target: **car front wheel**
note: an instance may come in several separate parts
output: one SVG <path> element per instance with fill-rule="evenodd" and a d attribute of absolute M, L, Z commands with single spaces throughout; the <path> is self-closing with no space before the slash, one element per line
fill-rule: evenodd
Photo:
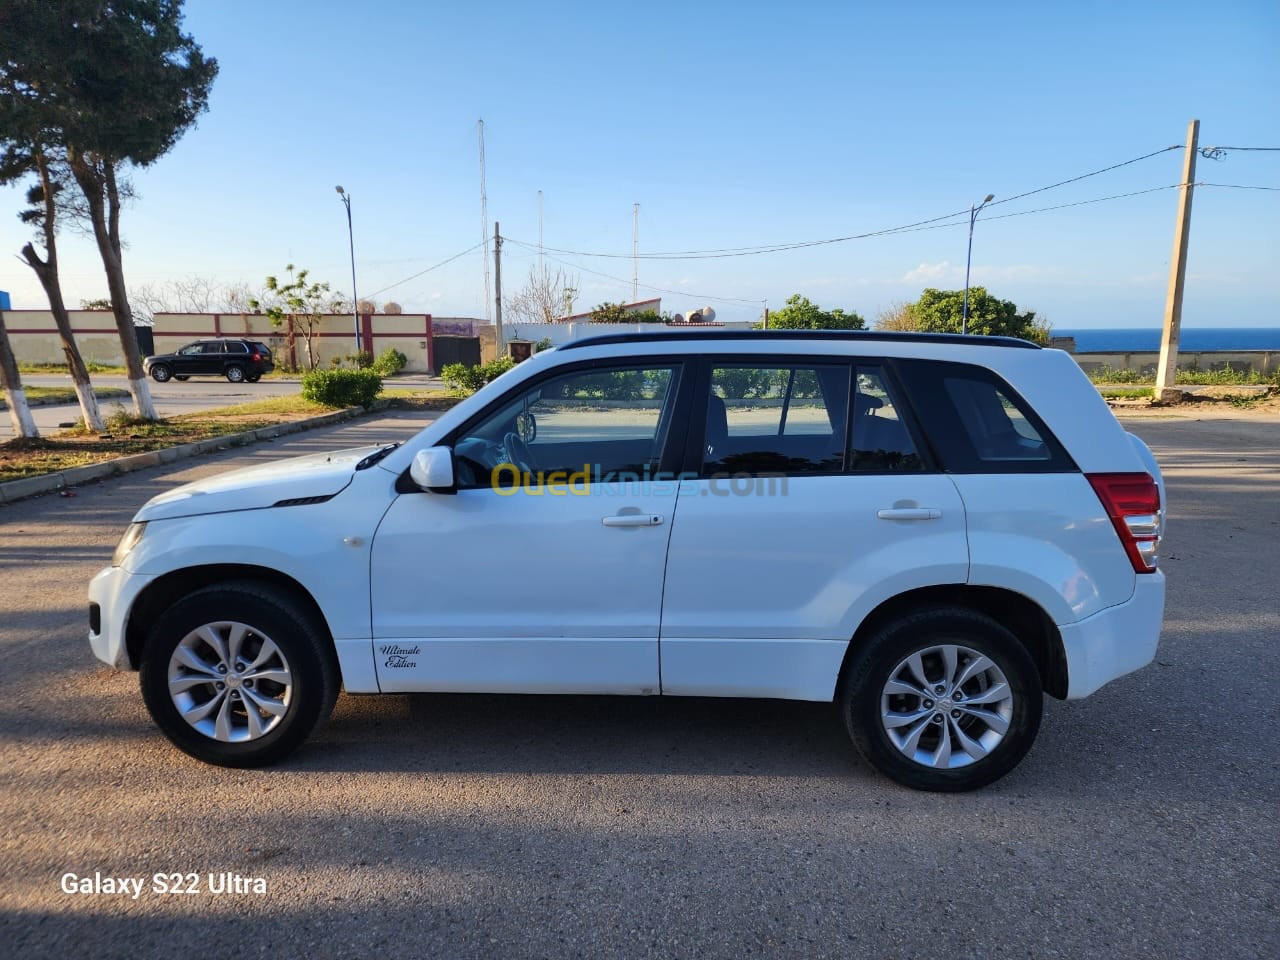
<path fill-rule="evenodd" d="M 171 368 L 167 365 L 162 363 L 158 363 L 153 365 L 150 372 L 154 380 L 161 383 L 167 382 L 172 376 Z"/>
<path fill-rule="evenodd" d="M 178 748 L 204 762 L 231 767 L 254 767 L 276 762 L 294 751 L 331 713 L 339 685 L 339 671 L 326 631 L 309 609 L 292 595 L 255 582 L 243 581 L 202 588 L 179 600 L 156 621 L 141 657 L 140 680 L 144 702 L 158 726 Z"/>
<path fill-rule="evenodd" d="M 1026 648 L 1004 627 L 982 614 L 961 607 L 936 607 L 922 610 L 882 626 L 852 657 L 841 697 L 841 709 L 852 740 L 863 758 L 889 778 L 914 789 L 954 792 L 980 788 L 1004 776 L 1022 760 L 1036 738 L 1042 714 L 1042 693 L 1038 671 Z"/>

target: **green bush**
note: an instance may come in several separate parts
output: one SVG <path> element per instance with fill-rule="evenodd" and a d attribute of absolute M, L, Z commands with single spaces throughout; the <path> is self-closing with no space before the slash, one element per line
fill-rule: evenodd
<path fill-rule="evenodd" d="M 355 354 L 348 354 L 332 357 L 329 365 L 334 368 L 347 367 L 360 370 L 371 368 L 374 363 L 373 355 L 365 350 Z"/>
<path fill-rule="evenodd" d="M 473 394 L 487 384 L 515 366 L 515 362 L 509 357 L 504 356 L 484 364 L 470 367 L 457 363 L 447 365 L 441 371 L 441 377 L 456 391 L 465 395 Z"/>
<path fill-rule="evenodd" d="M 335 369 L 331 370 L 314 370 L 302 375 L 302 394 L 305 399 L 331 407 L 340 408 L 359 405 L 369 407 L 383 386 L 378 372 L 367 370 Z"/>
<path fill-rule="evenodd" d="M 383 377 L 391 376 L 397 373 L 407 365 L 408 359 L 406 355 L 392 347 L 389 347 L 368 364 L 370 368 Z"/>

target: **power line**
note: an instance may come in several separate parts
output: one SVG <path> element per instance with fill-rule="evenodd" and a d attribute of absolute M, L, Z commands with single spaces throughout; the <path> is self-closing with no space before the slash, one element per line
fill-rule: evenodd
<path fill-rule="evenodd" d="M 718 302 L 756 305 L 765 302 L 761 299 L 752 299 L 714 296 L 686 291 L 665 288 L 643 283 L 638 283 L 639 288 L 651 291 L 686 297 L 695 300 L 709 300 Z M 625 285 L 630 284 L 632 281 L 588 268 L 562 259 L 547 252 L 547 258 L 573 269 Z M 517 240 L 508 242 L 520 243 Z"/>
<path fill-rule="evenodd" d="M 1186 185 L 1181 183 L 1176 183 L 1142 190 L 1062 204 L 988 217 L 979 217 L 982 221 L 1009 218 L 1091 204 L 1137 196 L 1181 187 Z M 1203 184 L 1191 184 L 1197 186 Z"/>
<path fill-rule="evenodd" d="M 729 248 L 664 252 L 640 255 L 639 259 L 666 260 L 715 259 L 739 256 L 750 256 L 845 242 L 853 240 L 906 232 L 968 215 L 968 208 L 951 213 L 899 226 L 857 234 L 820 240 Z M 1106 173 L 1174 150 L 1183 149 L 1180 143 L 1061 181 L 1018 194 L 992 203 L 991 206 L 1010 202 Z M 613 259 L 620 259 L 633 255 L 582 251 L 559 248 L 547 248 L 566 255 Z M 524 246 L 529 245 L 513 240 Z"/>
<path fill-rule="evenodd" d="M 1270 186 L 1211 183 L 1203 182 L 1196 185 L 1199 186 L 1252 190 L 1271 191 L 1280 191 L 1280 187 Z"/>
<path fill-rule="evenodd" d="M 1177 183 L 1118 194 L 1004 214 L 980 217 L 983 221 L 1010 218 L 1133 197 L 1180 187 L 1184 184 Z M 954 219 L 962 215 L 967 217 L 968 210 L 946 216 L 901 227 L 887 229 L 844 238 L 846 240 L 862 239 L 959 226 L 963 226 L 967 221 Z M 613 256 L 602 254 L 591 254 L 574 251 L 556 251 L 575 256 Z M 722 257 L 754 255 L 774 250 L 753 251 L 748 253 L 734 254 L 727 253 L 719 255 Z M 504 237 L 504 240 L 528 249 L 533 249 L 532 245 L 525 242 Z M 566 264 L 588 272 L 593 272 L 575 264 Z M 685 258 L 670 257 L 666 259 L 703 259 L 707 257 Z M 795 249 L 795 246 L 776 248 L 783 250 Z M 707 298 L 711 299 L 733 299 L 731 298 Z M 663 291 L 679 293 L 681 291 Z M 947 220 L 951 222 L 934 222 Z M 835 240 L 826 242 L 840 242 Z"/>
<path fill-rule="evenodd" d="M 367 295 L 371 298 L 412 280 L 431 272 L 475 251 L 487 243 L 487 239 L 447 259 L 414 274 L 397 281 Z"/>
<path fill-rule="evenodd" d="M 1147 154 L 1056 183 L 999 200 L 995 200 L 988 205 L 992 206 L 1007 203 L 1049 190 L 1108 172 L 1175 150 L 1182 149 L 1183 145 L 1179 144 L 1160 149 Z"/>

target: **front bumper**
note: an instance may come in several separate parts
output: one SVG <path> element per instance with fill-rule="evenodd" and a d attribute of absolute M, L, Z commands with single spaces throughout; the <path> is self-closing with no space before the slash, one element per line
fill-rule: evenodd
<path fill-rule="evenodd" d="M 89 587 L 89 602 L 99 607 L 98 630 L 90 629 L 89 643 L 96 658 L 115 668 L 125 670 L 134 668 L 129 659 L 126 642 L 126 629 L 128 614 L 136 598 L 155 577 L 132 574 L 122 567 L 106 567 L 91 580 Z"/>
<path fill-rule="evenodd" d="M 1139 574 L 1133 596 L 1125 603 L 1110 607 L 1078 622 L 1059 626 L 1068 669 L 1068 699 L 1079 699 L 1089 695 L 1110 681 L 1134 671 L 1150 663 L 1155 655 L 1163 620 L 1166 581 L 1162 570 L 1151 574 Z"/>

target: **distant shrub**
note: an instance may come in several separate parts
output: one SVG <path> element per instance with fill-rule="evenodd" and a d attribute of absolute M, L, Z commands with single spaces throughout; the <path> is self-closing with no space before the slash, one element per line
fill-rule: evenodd
<path fill-rule="evenodd" d="M 302 394 L 305 399 L 331 407 L 340 408 L 359 405 L 366 407 L 370 406 L 382 387 L 381 377 L 373 370 L 335 369 L 331 370 L 315 370 L 302 375 Z"/>
<path fill-rule="evenodd" d="M 374 360 L 369 364 L 370 368 L 383 377 L 391 376 L 397 373 L 407 365 L 408 359 L 406 355 L 392 347 L 388 347 Z"/>
<path fill-rule="evenodd" d="M 469 367 L 459 363 L 450 364 L 441 369 L 441 377 L 456 391 L 465 395 L 473 394 L 487 384 L 515 366 L 515 362 L 509 357 L 500 357 L 487 363 Z"/>

